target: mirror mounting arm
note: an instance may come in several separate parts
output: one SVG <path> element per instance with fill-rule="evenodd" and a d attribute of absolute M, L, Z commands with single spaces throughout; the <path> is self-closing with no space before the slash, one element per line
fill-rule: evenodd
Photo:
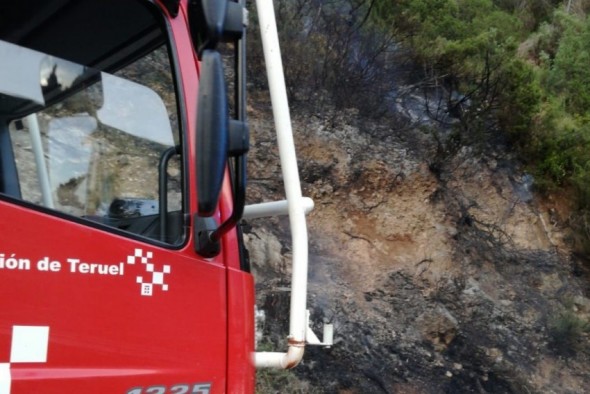
<path fill-rule="evenodd" d="M 245 205 L 246 183 L 246 165 L 245 156 L 243 155 L 236 158 L 234 165 L 234 178 L 235 182 L 234 197 L 234 204 L 233 211 L 230 217 L 224 222 L 217 229 L 211 233 L 210 237 L 212 242 L 216 242 L 218 243 L 222 236 L 229 231 L 234 228 L 242 217 Z"/>
<path fill-rule="evenodd" d="M 234 196 L 234 207 L 231 215 L 227 220 L 217 227 L 215 220 L 212 217 L 196 216 L 195 221 L 195 230 L 196 248 L 199 254 L 210 259 L 220 253 L 220 241 L 222 236 L 236 226 L 243 215 L 246 197 L 246 154 L 249 149 L 249 133 L 247 123 L 236 120 L 231 120 L 229 130 L 229 142 L 228 153 L 235 159 L 234 166 L 233 182 Z"/>
<path fill-rule="evenodd" d="M 195 220 L 195 243 L 197 252 L 201 255 L 207 258 L 212 258 L 219 254 L 221 250 L 220 241 L 222 236 L 236 226 L 240 219 L 242 218 L 245 205 L 246 179 L 246 164 L 245 155 L 241 155 L 235 158 L 234 169 L 234 179 L 235 183 L 234 192 L 234 206 L 233 211 L 230 217 L 218 227 L 214 217 L 205 217 L 196 215 Z"/>

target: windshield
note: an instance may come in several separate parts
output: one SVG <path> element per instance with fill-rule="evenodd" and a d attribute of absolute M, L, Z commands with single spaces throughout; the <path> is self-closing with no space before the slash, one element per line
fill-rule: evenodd
<path fill-rule="evenodd" d="M 112 74 L 0 40 L 0 118 L 8 128 L 12 142 L 20 186 L 21 199 L 126 231 L 172 243 L 178 242 L 181 230 L 180 220 L 182 204 L 181 179 L 181 167 L 176 146 L 180 143 L 175 94 L 167 49 L 163 46 Z M 173 229 L 163 231 L 160 227 L 162 211 L 160 205 L 163 200 L 166 204 L 163 211 Z M 164 176 L 164 188 L 159 187 Z"/>

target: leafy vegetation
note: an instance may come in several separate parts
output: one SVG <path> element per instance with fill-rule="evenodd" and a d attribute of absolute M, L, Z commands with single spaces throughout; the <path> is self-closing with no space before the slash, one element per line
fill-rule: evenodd
<path fill-rule="evenodd" d="M 395 45 L 395 38 L 393 32 L 380 30 L 368 23 L 368 11 L 361 0 L 340 0 L 325 2 L 314 0 L 275 0 L 275 8 L 281 42 L 286 81 L 289 91 L 291 103 L 299 106 L 309 104 L 319 111 L 325 105 L 335 105 L 340 108 L 356 108 L 365 116 L 379 116 L 386 112 L 384 98 L 394 87 L 394 82 L 391 77 L 391 68 L 396 65 L 389 60 Z M 259 34 L 252 34 L 249 38 L 249 78 L 252 84 L 263 89 L 266 85 Z M 253 30 L 258 28 L 256 14 L 253 14 Z"/>
<path fill-rule="evenodd" d="M 580 342 L 584 340 L 584 334 L 590 332 L 590 323 L 580 318 L 572 311 L 567 310 L 562 312 L 550 322 L 549 331 L 553 348 L 557 351 L 566 355 L 576 351 L 580 346 Z"/>
<path fill-rule="evenodd" d="M 379 117 L 391 114 L 397 74 L 403 69 L 411 68 L 412 78 L 427 97 L 438 100 L 439 110 L 432 115 L 439 120 L 453 118 L 452 143 L 461 143 L 485 140 L 485 136 L 502 136 L 521 152 L 541 191 L 548 191 L 565 187 L 571 190 L 580 210 L 572 222 L 580 233 L 589 235 L 586 251 L 590 253 L 590 210 L 590 20 L 590 0 L 334 0 L 327 2 L 312 0 L 275 0 L 291 102 L 297 105 L 312 104 L 317 111 L 327 104 L 343 109 L 356 108 L 361 116 Z M 250 82 L 256 86 L 265 87 L 258 34 L 250 35 Z"/>
<path fill-rule="evenodd" d="M 432 80 L 447 90 L 449 113 L 458 103 L 451 98 L 459 93 L 462 102 L 469 102 L 469 106 L 462 106 L 459 116 L 463 131 L 503 134 L 523 154 L 541 189 L 546 191 L 566 186 L 572 189 L 580 210 L 571 224 L 588 239 L 590 218 L 590 20 L 587 13 L 590 9 L 590 0 L 394 0 L 367 0 L 374 24 L 385 31 L 394 31 L 397 38 L 411 53 L 413 60 L 425 70 L 424 78 Z M 590 252 L 590 241 L 582 243 L 589 246 L 585 252 Z"/>

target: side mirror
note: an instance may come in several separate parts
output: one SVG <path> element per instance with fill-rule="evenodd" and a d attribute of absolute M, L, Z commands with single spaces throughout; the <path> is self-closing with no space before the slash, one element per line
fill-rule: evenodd
<path fill-rule="evenodd" d="M 196 150 L 198 156 L 196 162 L 198 215 L 208 217 L 214 214 L 216 208 L 227 163 L 229 143 L 229 120 L 227 96 L 222 63 L 220 54 L 216 51 L 206 50 L 202 54 L 199 90 L 198 94 Z"/>
<path fill-rule="evenodd" d="M 224 0 L 190 0 L 188 7 L 188 16 L 191 34 L 194 46 L 201 60 L 203 51 L 210 49 L 216 49 L 218 42 L 232 41 L 240 39 L 244 30 L 244 9 L 241 4 L 232 1 Z"/>
<path fill-rule="evenodd" d="M 245 107 L 245 27 L 247 23 L 247 13 L 245 7 L 245 0 L 239 2 L 226 0 L 190 0 L 187 9 L 193 44 L 201 63 L 199 92 L 198 97 L 196 150 L 197 156 L 197 213 L 195 217 L 195 251 L 203 257 L 212 258 L 220 253 L 222 236 L 236 226 L 243 213 L 245 202 L 246 168 L 246 156 L 249 146 L 249 135 Z M 236 119 L 230 119 L 221 56 L 216 50 L 218 42 L 234 42 L 236 87 L 234 91 L 236 102 Z M 218 225 L 213 215 L 216 209 L 227 164 L 229 157 L 234 158 L 233 175 L 234 206 L 232 214 L 222 223 Z"/>

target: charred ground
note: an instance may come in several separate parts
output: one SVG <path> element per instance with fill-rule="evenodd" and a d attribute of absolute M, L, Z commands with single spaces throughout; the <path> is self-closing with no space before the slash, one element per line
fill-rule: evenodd
<path fill-rule="evenodd" d="M 308 348 L 304 362 L 289 376 L 264 372 L 258 376 L 260 392 L 282 392 L 286 380 L 298 392 L 357 393 L 376 392 L 393 393 L 528 393 L 532 392 L 581 393 L 590 383 L 590 372 L 586 366 L 590 352 L 586 330 L 590 309 L 588 278 L 584 263 L 571 252 L 571 237 L 567 227 L 568 206 L 559 196 L 539 197 L 532 191 L 531 179 L 505 144 L 498 140 L 464 146 L 439 158 L 440 140 L 449 137 L 416 127 L 397 128 L 359 117 L 353 109 L 322 113 L 294 110 L 295 128 L 304 193 L 314 198 L 317 207 L 310 216 L 310 307 L 314 322 L 334 321 L 336 330 L 336 344 L 332 349 Z M 258 284 L 258 301 L 265 313 L 263 347 L 285 347 L 290 262 L 288 224 L 286 219 L 257 220 L 246 225 L 246 235 Z M 249 197 L 251 202 L 282 198 L 278 161 L 274 147 L 268 102 L 259 97 L 249 109 L 253 132 Z"/>

